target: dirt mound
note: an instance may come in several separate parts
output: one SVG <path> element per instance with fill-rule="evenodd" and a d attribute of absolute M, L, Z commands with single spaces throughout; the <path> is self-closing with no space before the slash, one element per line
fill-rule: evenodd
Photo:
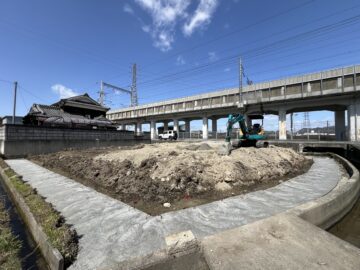
<path fill-rule="evenodd" d="M 210 201 L 225 195 L 219 193 L 225 192 L 237 194 L 252 187 L 264 185 L 301 173 L 310 166 L 311 161 L 289 149 L 275 147 L 267 148 L 242 148 L 234 150 L 230 156 L 220 156 L 216 151 L 218 144 L 210 143 L 167 143 L 144 145 L 133 147 L 124 147 L 113 150 L 64 151 L 53 154 L 31 157 L 36 161 L 47 168 L 57 171 L 80 181 L 116 198 L 135 206 L 151 204 L 161 205 L 165 202 L 174 202 L 187 198 L 200 198 L 211 197 Z"/>
<path fill-rule="evenodd" d="M 213 150 L 213 149 L 209 144 L 205 143 L 200 143 L 202 144 L 190 144 L 186 146 L 182 147 L 179 147 L 179 149 L 194 151 L 203 150 Z"/>

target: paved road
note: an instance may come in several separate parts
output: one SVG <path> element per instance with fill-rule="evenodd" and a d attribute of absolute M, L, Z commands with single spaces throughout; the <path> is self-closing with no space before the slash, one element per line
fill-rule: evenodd
<path fill-rule="evenodd" d="M 341 176 L 340 166 L 332 159 L 323 157 L 315 157 L 313 166 L 306 174 L 299 176 L 272 188 L 262 191 L 258 191 L 187 209 L 152 217 L 125 204 L 93 190 L 68 178 L 52 172 L 25 159 L 7 160 L 7 163 L 43 196 L 59 211 L 64 215 L 68 223 L 73 224 L 80 237 L 80 251 L 77 260 L 69 269 L 92 269 L 110 267 L 123 260 L 133 257 L 147 254 L 165 247 L 165 236 L 181 231 L 192 230 L 196 237 L 201 238 L 225 230 L 240 226 L 287 210 L 301 204 L 325 195 L 335 187 Z"/>

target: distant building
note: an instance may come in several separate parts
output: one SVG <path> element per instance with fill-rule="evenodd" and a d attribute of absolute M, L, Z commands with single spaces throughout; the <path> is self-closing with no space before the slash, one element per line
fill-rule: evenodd
<path fill-rule="evenodd" d="M 116 129 L 114 123 L 106 118 L 106 112 L 111 108 L 104 107 L 86 93 L 83 95 L 76 96 L 61 100 L 51 105 L 33 104 L 28 114 L 25 116 L 23 121 L 25 125 L 48 126 L 80 128 L 107 129 Z"/>
<path fill-rule="evenodd" d="M 13 117 L 11 116 L 3 116 L 5 117 L 0 117 L 0 124 L 3 125 L 8 124 L 12 124 L 13 122 Z M 23 117 L 17 116 L 15 116 L 15 124 L 18 125 L 22 125 L 23 123 Z"/>

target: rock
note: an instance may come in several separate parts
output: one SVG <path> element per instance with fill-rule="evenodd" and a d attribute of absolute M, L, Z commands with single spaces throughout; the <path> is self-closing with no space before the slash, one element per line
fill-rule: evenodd
<path fill-rule="evenodd" d="M 234 179 L 232 179 L 229 177 L 225 177 L 225 182 L 230 183 L 230 182 L 234 182 Z"/>
<path fill-rule="evenodd" d="M 200 184 L 196 186 L 196 190 L 199 194 L 200 193 L 207 191 L 207 188 L 205 187 Z"/>
<path fill-rule="evenodd" d="M 168 203 L 164 203 L 163 206 L 167 208 L 170 208 L 171 206 L 171 204 L 167 202 Z"/>
<path fill-rule="evenodd" d="M 175 151 L 171 151 L 170 153 L 169 151 L 169 156 L 178 156 L 178 153 Z"/>
<path fill-rule="evenodd" d="M 175 257 L 185 253 L 185 254 L 192 253 L 198 250 L 199 246 L 197 240 L 194 236 L 192 232 L 189 230 L 190 231 L 186 231 L 171 235 L 167 236 L 165 239 L 166 244 L 168 252 L 170 255 Z"/>
<path fill-rule="evenodd" d="M 225 191 L 230 190 L 232 189 L 231 185 L 227 184 L 229 183 L 224 182 L 220 182 L 215 185 L 215 189 L 219 191 Z"/>

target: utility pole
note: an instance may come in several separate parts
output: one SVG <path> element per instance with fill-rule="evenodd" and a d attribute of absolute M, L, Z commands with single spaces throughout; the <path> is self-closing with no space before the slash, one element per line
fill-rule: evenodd
<path fill-rule="evenodd" d="M 138 104 L 137 87 L 137 68 L 136 64 L 133 64 L 132 69 L 132 78 L 131 95 L 131 106 L 137 106 Z"/>
<path fill-rule="evenodd" d="M 329 121 L 327 121 L 327 129 L 326 134 L 328 137 L 329 133 Z"/>
<path fill-rule="evenodd" d="M 305 129 L 307 134 L 307 138 L 309 141 L 309 139 L 310 133 L 309 135 L 310 130 L 309 129 L 311 128 L 310 123 L 309 112 L 304 112 L 304 119 L 303 126 Z"/>
<path fill-rule="evenodd" d="M 291 119 L 291 140 L 293 140 L 293 113 L 291 113 L 290 116 L 291 116 L 290 121 Z"/>
<path fill-rule="evenodd" d="M 239 103 L 240 105 L 243 100 L 242 99 L 243 82 L 243 69 L 242 60 L 240 56 L 239 61 Z"/>
<path fill-rule="evenodd" d="M 13 111 L 12 124 L 15 124 L 16 108 L 16 105 L 17 91 L 18 82 L 16 80 L 14 83 L 14 98 Z"/>

